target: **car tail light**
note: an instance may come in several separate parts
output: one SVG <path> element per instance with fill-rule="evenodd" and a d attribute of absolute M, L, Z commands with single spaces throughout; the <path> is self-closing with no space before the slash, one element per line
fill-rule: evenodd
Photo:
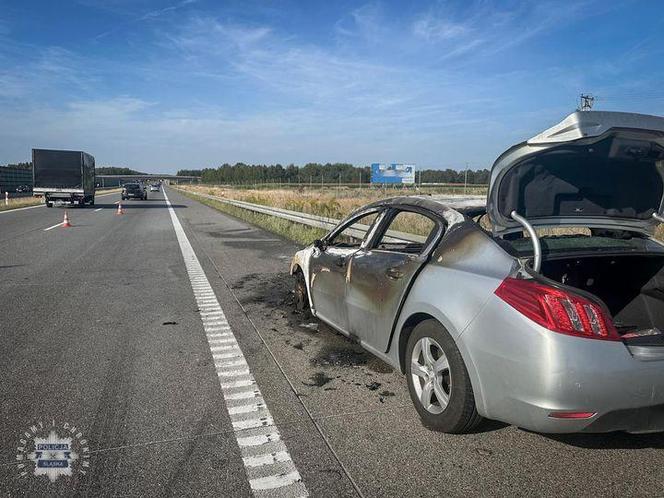
<path fill-rule="evenodd" d="M 495 294 L 508 304 L 527 317 L 542 326 L 552 331 L 580 337 L 608 340 L 621 340 L 621 336 L 617 332 L 610 317 L 599 305 L 583 297 L 528 279 L 518 279 L 507 277 L 496 290 Z"/>

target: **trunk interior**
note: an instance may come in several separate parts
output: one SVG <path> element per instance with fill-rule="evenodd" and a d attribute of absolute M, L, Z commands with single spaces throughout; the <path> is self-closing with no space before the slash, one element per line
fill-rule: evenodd
<path fill-rule="evenodd" d="M 619 331 L 637 330 L 649 328 L 658 328 L 664 330 L 664 254 L 623 254 L 619 255 L 597 255 L 544 258 L 540 273 L 553 280 L 590 293 L 601 299 L 608 307 L 614 319 L 615 324 Z"/>

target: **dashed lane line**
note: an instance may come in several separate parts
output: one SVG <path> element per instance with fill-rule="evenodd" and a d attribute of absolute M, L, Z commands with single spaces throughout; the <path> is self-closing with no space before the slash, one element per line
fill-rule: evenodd
<path fill-rule="evenodd" d="M 199 306 L 201 318 L 224 399 L 242 457 L 250 488 L 256 497 L 284 496 L 293 497 L 308 496 L 307 490 L 269 411 L 261 392 L 212 288 L 165 192 L 164 196 L 196 300 Z"/>

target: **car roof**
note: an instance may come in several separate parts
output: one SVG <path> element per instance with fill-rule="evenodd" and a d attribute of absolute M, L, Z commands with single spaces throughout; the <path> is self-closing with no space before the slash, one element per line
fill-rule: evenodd
<path fill-rule="evenodd" d="M 370 209 L 387 207 L 398 208 L 414 208 L 423 209 L 445 220 L 449 220 L 451 215 L 458 213 L 471 217 L 485 213 L 485 201 L 483 200 L 461 207 L 450 206 L 443 200 L 436 199 L 429 196 L 399 196 L 380 200 L 369 204 L 357 210 L 353 214 Z"/>

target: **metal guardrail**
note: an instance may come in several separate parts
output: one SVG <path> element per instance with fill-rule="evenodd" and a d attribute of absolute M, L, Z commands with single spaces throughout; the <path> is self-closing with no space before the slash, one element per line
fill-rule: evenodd
<path fill-rule="evenodd" d="M 319 228 L 326 230 L 331 230 L 337 226 L 341 220 L 333 218 L 320 216 L 316 215 L 241 201 L 232 199 L 228 199 L 221 197 L 177 188 L 171 185 L 170 187 L 198 196 L 242 208 L 251 211 L 276 217 L 309 226 Z M 423 243 L 427 240 L 425 236 L 392 230 L 386 231 L 387 241 L 398 243 L 408 242 Z M 352 229 L 348 231 L 348 235 L 362 239 L 370 227 L 366 225 L 357 225 L 359 229 Z M 473 201 L 472 195 L 458 200 L 461 202 Z"/>

